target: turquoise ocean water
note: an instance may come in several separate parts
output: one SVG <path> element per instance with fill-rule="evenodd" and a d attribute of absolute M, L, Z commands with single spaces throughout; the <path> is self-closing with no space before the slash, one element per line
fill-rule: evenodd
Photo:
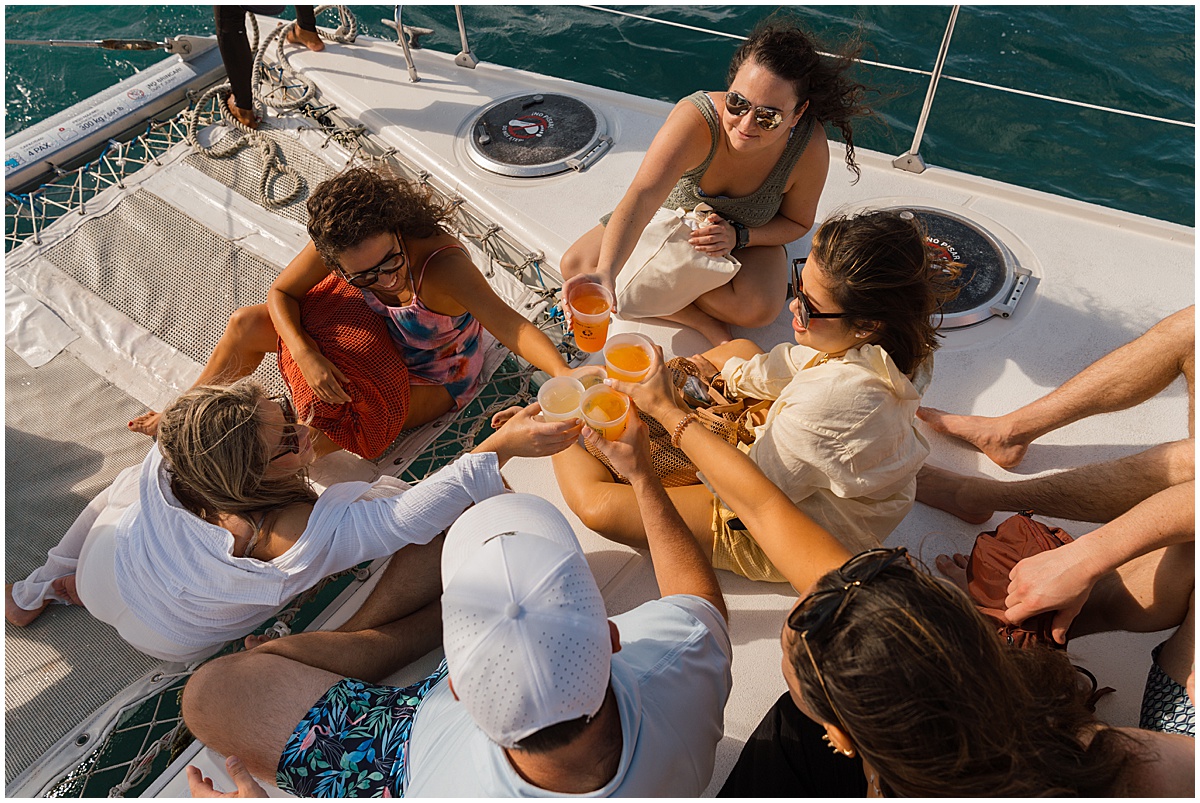
<path fill-rule="evenodd" d="M 1188 225 L 1195 224 L 1195 129 L 1086 109 L 942 80 L 921 149 L 926 162 Z M 1187 122 L 1195 120 L 1195 9 L 1191 6 L 984 6 L 962 8 L 949 52 L 946 75 Z M 696 89 L 721 89 L 734 40 L 607 14 L 576 5 L 464 6 L 473 51 L 484 60 L 672 102 Z M 165 56 L 160 53 L 121 53 L 88 49 L 5 46 L 5 133 L 6 137 L 113 84 Z M 164 38 L 178 34 L 211 34 L 214 29 L 210 6 L 5 6 L 5 38 L 36 39 Z M 833 43 L 857 30 L 867 45 L 866 59 L 917 69 L 931 69 L 950 13 L 947 6 L 844 6 L 788 8 L 806 27 Z M 857 80 L 878 89 L 877 118 L 855 126 L 858 146 L 893 154 L 904 152 L 911 142 L 928 81 L 927 77 L 862 65 Z M 776 6 L 612 6 L 621 10 L 728 33 L 745 34 Z M 459 50 L 452 6 L 406 6 L 405 23 L 437 29 L 426 46 L 450 52 Z M 392 17 L 393 6 L 352 6 L 364 34 L 395 38 L 379 20 Z M 318 22 L 334 28 L 336 15 L 327 11 Z"/>

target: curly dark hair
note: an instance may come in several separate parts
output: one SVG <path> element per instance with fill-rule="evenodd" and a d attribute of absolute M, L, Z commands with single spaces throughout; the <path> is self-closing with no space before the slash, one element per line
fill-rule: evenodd
<path fill-rule="evenodd" d="M 435 201 L 431 189 L 363 167 L 353 167 L 323 182 L 315 189 L 307 203 L 309 217 L 308 232 L 320 256 L 332 267 L 340 266 L 340 254 L 379 234 L 395 232 L 403 237 L 426 238 L 445 231 L 442 225 L 453 213 L 450 208 Z"/>
<path fill-rule="evenodd" d="M 953 284 L 961 266 L 936 256 L 929 246 L 920 223 L 911 213 L 898 211 L 868 211 L 853 216 L 837 215 L 824 221 L 813 235 L 811 255 L 829 278 L 834 301 L 849 314 L 850 325 L 876 331 L 875 342 L 884 348 L 900 370 L 909 376 L 939 345 L 935 318 L 945 303 L 957 295 L 958 290 Z"/>
<path fill-rule="evenodd" d="M 878 771 L 881 789 L 886 796 L 935 797 L 1109 795 L 1131 756 L 1128 739 L 1118 731 L 1102 728 L 1086 746 L 1086 737 L 1101 726 L 1087 707 L 1088 693 L 1065 653 L 1044 647 L 1018 648 L 1004 644 L 961 590 L 911 564 L 900 561 L 853 591 L 833 620 L 806 635 L 808 650 L 798 633 L 791 633 L 788 658 L 797 675 L 805 705 L 818 720 L 838 726 L 849 735 L 862 758 Z M 819 580 L 814 590 L 843 589 L 848 581 L 836 569 Z"/>
<path fill-rule="evenodd" d="M 746 61 L 752 60 L 779 77 L 792 82 L 797 99 L 797 110 L 807 100 L 810 104 L 807 112 L 822 124 L 832 124 L 840 131 L 846 146 L 845 163 L 857 178 L 862 174 L 856 162 L 851 121 L 854 117 L 875 115 L 865 102 L 865 95 L 872 90 L 846 76 L 864 47 L 857 37 L 850 38 L 833 58 L 822 58 L 818 51 L 832 52 L 787 16 L 776 14 L 760 22 L 735 53 L 728 68 L 727 85 L 731 85 L 738 71 Z"/>

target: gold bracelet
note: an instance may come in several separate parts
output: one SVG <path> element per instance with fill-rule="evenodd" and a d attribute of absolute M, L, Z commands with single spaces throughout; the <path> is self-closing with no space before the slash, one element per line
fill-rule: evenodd
<path fill-rule="evenodd" d="M 671 443 L 674 448 L 679 449 L 681 438 L 685 429 L 693 422 L 698 420 L 698 416 L 694 413 L 689 413 L 676 424 L 673 431 L 671 439 Z"/>

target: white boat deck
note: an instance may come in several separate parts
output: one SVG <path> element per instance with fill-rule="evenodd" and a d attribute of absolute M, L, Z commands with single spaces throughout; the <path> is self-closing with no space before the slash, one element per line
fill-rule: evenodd
<path fill-rule="evenodd" d="M 412 51 L 421 82 L 410 84 L 399 46 L 360 38 L 354 45 L 330 45 L 323 54 L 296 53 L 290 60 L 345 114 L 363 124 L 479 207 L 528 247 L 542 250 L 553 267 L 571 243 L 617 204 L 671 105 L 490 64 L 471 70 L 455 67 L 450 56 L 425 50 Z M 1014 315 L 949 335 L 937 356 L 935 378 L 925 402 L 948 410 L 986 414 L 1004 412 L 1041 396 L 1093 361 L 1194 300 L 1194 229 L 932 167 L 920 176 L 891 168 L 891 156 L 859 150 L 862 179 L 852 185 L 837 145 L 817 219 L 837 209 L 903 203 L 941 207 L 971 218 L 1003 240 L 1035 278 Z M 463 135 L 478 109 L 494 100 L 529 92 L 559 92 L 581 98 L 606 118 L 615 147 L 587 171 L 537 179 L 506 178 L 481 170 L 467 156 Z M 933 450 L 930 462 L 962 472 L 1014 479 L 1131 454 L 1158 443 L 1187 437 L 1187 390 L 1180 382 L 1136 409 L 1088 419 L 1044 437 L 1016 472 L 1003 471 L 969 448 L 927 431 Z M 735 655 L 733 692 L 725 711 L 726 731 L 709 794 L 716 794 L 751 730 L 785 687 L 780 671 L 779 629 L 795 595 L 787 586 L 755 583 L 720 571 L 730 610 Z M 547 460 L 514 460 L 504 472 L 515 489 L 546 496 L 572 520 L 612 614 L 627 610 L 658 594 L 647 554 L 610 542 L 588 530 L 566 508 Z M 1135 724 L 1151 649 L 1162 635 L 1111 634 L 1077 639 L 1070 645 L 1073 657 L 1118 691 L 1099 702 L 1099 715 L 1115 724 Z M 978 528 L 919 503 L 887 543 L 906 545 L 929 563 L 941 551 L 968 551 L 975 535 L 1002 520 Z M 670 353 L 689 355 L 706 347 L 697 333 L 666 325 L 620 322 L 613 327 L 647 332 Z M 785 316 L 772 328 L 745 333 L 766 348 L 791 337 Z M 1076 522 L 1058 522 L 1077 537 L 1095 526 Z M 200 761 L 223 777 L 221 764 L 201 755 Z M 179 775 L 160 794 L 183 791 Z M 416 677 L 416 666 L 396 677 Z"/>
<path fill-rule="evenodd" d="M 317 84 L 326 99 L 457 191 L 531 249 L 541 249 L 553 269 L 568 246 L 618 202 L 671 105 L 483 63 L 473 71 L 454 66 L 451 56 L 426 50 L 412 51 L 421 82 L 410 84 L 399 46 L 362 37 L 353 45 L 329 44 L 323 53 L 293 52 L 290 63 Z M 903 203 L 941 207 L 976 220 L 1008 245 L 1035 278 L 1012 319 L 991 321 L 947 337 L 925 402 L 949 410 L 990 414 L 1008 410 L 1039 397 L 1094 360 L 1194 300 L 1194 230 L 933 167 L 919 176 L 893 169 L 890 156 L 859 150 L 862 178 L 852 185 L 837 145 L 817 220 L 840 208 Z M 478 108 L 505 96 L 550 90 L 580 97 L 606 118 L 615 147 L 587 171 L 539 179 L 510 179 L 484 172 L 468 160 L 462 136 Z M 966 447 L 929 432 L 933 463 L 963 472 L 1017 478 L 1130 454 L 1157 443 L 1187 437 L 1187 391 L 1178 384 L 1136 409 L 1086 420 L 1049 435 L 1033 448 L 1017 473 L 1005 472 Z M 726 729 L 709 795 L 718 790 L 751 730 L 785 687 L 780 671 L 779 630 L 795 595 L 787 586 L 755 583 L 720 572 L 730 610 L 735 655 L 733 692 L 725 712 Z M 574 525 L 612 614 L 621 613 L 658 594 L 647 554 L 609 542 L 583 527 L 564 505 L 548 460 L 514 460 L 504 471 L 514 489 L 543 495 L 564 510 Z M 1071 644 L 1073 657 L 1118 691 L 1099 702 L 1099 714 L 1113 724 L 1135 724 L 1151 649 L 1162 636 L 1117 634 L 1078 639 Z M 929 563 L 940 551 L 966 551 L 981 529 L 918 504 L 888 542 L 906 545 Z M 689 355 L 705 348 L 699 334 L 664 325 L 623 323 L 616 326 L 646 331 L 670 353 Z M 231 790 L 221 764 L 197 746 L 166 772 L 159 796 L 187 795 L 181 765 L 192 759 Z M 745 333 L 766 348 L 792 337 L 784 317 L 771 328 Z M 399 681 L 418 676 L 431 658 L 396 674 Z M 1094 525 L 1060 522 L 1074 536 L 1082 535 Z"/>

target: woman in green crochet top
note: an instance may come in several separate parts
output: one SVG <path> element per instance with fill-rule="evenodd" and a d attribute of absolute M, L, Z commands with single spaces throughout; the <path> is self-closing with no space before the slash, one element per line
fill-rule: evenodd
<path fill-rule="evenodd" d="M 845 76 L 862 45 L 852 41 L 836 58 L 821 58 L 816 41 L 792 23 L 769 18 L 738 48 L 728 69 L 728 92 L 697 92 L 678 102 L 652 142 L 630 187 L 610 217 L 578 239 L 563 256 L 564 299 L 579 281 L 598 281 L 613 290 L 617 276 L 658 207 L 693 209 L 702 200 L 716 211 L 689 239 L 696 250 L 720 257 L 733 253 L 743 266 L 730 282 L 704 294 L 667 319 L 698 329 L 715 345 L 730 340 L 729 324 L 759 328 L 776 320 L 785 303 L 788 272 L 785 245 L 810 232 L 831 159 L 824 125 L 837 126 L 846 144 L 846 164 L 857 176 L 850 120 L 871 112 L 862 104 L 866 88 Z"/>

